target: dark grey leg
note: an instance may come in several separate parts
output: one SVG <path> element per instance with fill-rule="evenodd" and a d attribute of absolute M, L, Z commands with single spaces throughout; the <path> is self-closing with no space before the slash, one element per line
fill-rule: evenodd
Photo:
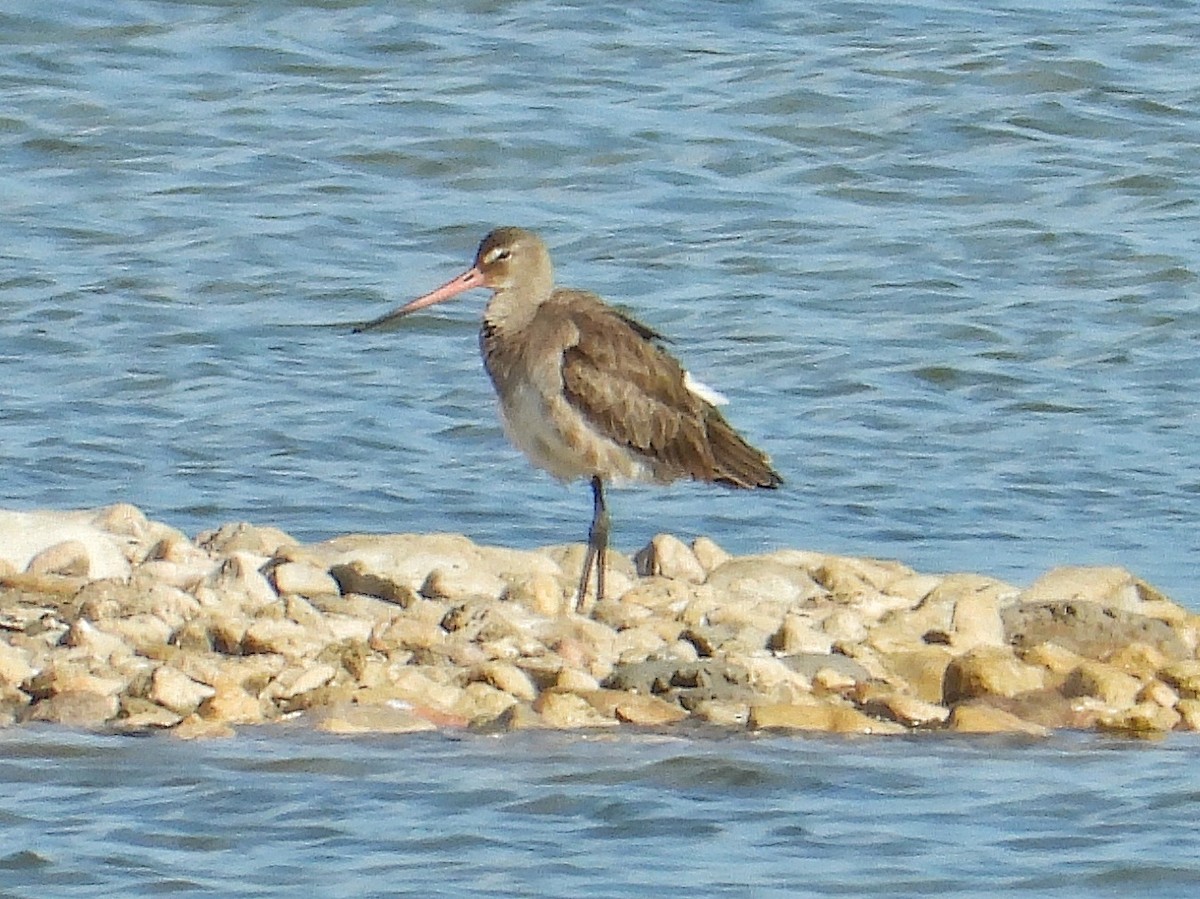
<path fill-rule="evenodd" d="M 576 606 L 577 611 L 583 611 L 587 586 L 593 565 L 596 570 L 596 598 L 598 603 L 603 600 L 605 587 L 606 554 L 610 528 L 610 520 L 604 497 L 602 479 L 598 476 L 593 476 L 591 481 L 594 503 L 593 519 L 589 531 L 589 543 L 582 570 Z"/>

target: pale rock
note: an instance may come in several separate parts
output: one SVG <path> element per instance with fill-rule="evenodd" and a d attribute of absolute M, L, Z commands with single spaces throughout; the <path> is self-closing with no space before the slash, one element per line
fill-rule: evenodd
<path fill-rule="evenodd" d="M 1200 731 L 1200 699 L 1181 699 L 1177 704 L 1175 708 L 1181 717 L 1181 726 L 1186 729 L 1192 731 Z"/>
<path fill-rule="evenodd" d="M 674 724 L 688 717 L 688 713 L 677 705 L 654 696 L 626 693 L 622 691 L 600 689 L 584 694 L 583 698 L 606 719 L 614 719 L 618 722 L 637 726 L 656 727 Z"/>
<path fill-rule="evenodd" d="M 287 700 L 309 693 L 325 686 L 334 680 L 337 674 L 337 668 L 330 663 L 315 663 L 311 665 L 289 667 L 278 673 L 261 695 L 269 699 Z"/>
<path fill-rule="evenodd" d="M 905 728 L 895 723 L 872 718 L 853 708 L 815 702 L 811 703 L 779 703 L 751 704 L 748 726 L 756 730 L 773 729 L 811 731 L 844 734 L 895 734 L 905 732 Z"/>
<path fill-rule="evenodd" d="M 1054 602 L 1059 601 L 1087 601 L 1138 613 L 1141 599 L 1136 580 L 1126 569 L 1113 566 L 1061 566 L 1053 569 L 1041 576 L 1021 594 L 1020 601 L 1024 603 Z"/>
<path fill-rule="evenodd" d="M 1158 648 L 1142 643 L 1132 643 L 1117 650 L 1105 660 L 1108 664 L 1142 680 L 1148 680 L 1154 677 L 1158 671 L 1169 663 L 1166 657 Z"/>
<path fill-rule="evenodd" d="M 856 678 L 846 673 L 830 667 L 825 667 L 816 671 L 812 679 L 812 686 L 816 692 L 828 694 L 843 694 L 854 688 L 857 682 Z"/>
<path fill-rule="evenodd" d="M 997 591 L 986 590 L 962 596 L 955 604 L 951 624 L 951 645 L 958 651 L 962 652 L 982 646 L 1005 646 L 1007 641 L 1004 626 L 997 603 Z"/>
<path fill-rule="evenodd" d="M 1166 708 L 1153 702 L 1143 702 L 1128 708 L 1124 708 L 1102 716 L 1097 723 L 1101 729 L 1135 736 L 1164 734 L 1173 730 L 1182 722 L 1182 716 L 1172 708 Z"/>
<path fill-rule="evenodd" d="M 36 699 L 49 698 L 61 693 L 95 694 L 105 696 L 117 696 L 126 688 L 128 681 L 124 678 L 93 673 L 85 663 L 77 660 L 55 660 L 50 665 L 35 673 L 21 685 L 21 689 Z"/>
<path fill-rule="evenodd" d="M 839 609 L 828 616 L 823 623 L 823 629 L 832 641 L 838 642 L 859 643 L 866 639 L 867 630 L 858 614 L 850 609 Z"/>
<path fill-rule="evenodd" d="M 1164 667 L 1158 674 L 1161 679 L 1176 690 L 1184 700 L 1200 699 L 1200 660 L 1183 660 Z"/>
<path fill-rule="evenodd" d="M 950 716 L 950 710 L 942 705 L 925 701 L 911 695 L 900 693 L 890 693 L 885 695 L 875 697 L 864 704 L 862 710 L 869 715 L 894 721 L 908 728 L 927 728 L 944 724 Z"/>
<path fill-rule="evenodd" d="M 731 559 L 709 573 L 707 583 L 726 605 L 749 605 L 767 600 L 787 607 L 825 595 L 825 591 L 805 569 L 764 557 L 748 556 Z M 773 632 L 777 628 L 777 623 L 769 629 Z"/>
<path fill-rule="evenodd" d="M 659 576 L 695 584 L 703 583 L 707 576 L 707 571 L 690 548 L 677 538 L 669 534 L 659 534 L 652 538 L 651 542 L 634 556 L 634 561 L 639 575 L 643 577 Z"/>
<path fill-rule="evenodd" d="M 941 585 L 943 577 L 935 575 L 915 573 L 900 577 L 890 582 L 887 587 L 887 592 L 891 595 L 906 600 L 911 608 L 919 604 Z"/>
<path fill-rule="evenodd" d="M 1009 712 L 986 704 L 975 702 L 957 704 L 951 711 L 948 720 L 949 729 L 958 733 L 975 734 L 1015 734 L 1041 737 L 1049 735 L 1050 731 L 1045 727 L 1025 720 Z"/>
<path fill-rule="evenodd" d="M 750 686 L 756 694 L 767 695 L 782 701 L 786 695 L 788 700 L 812 692 L 812 685 L 809 679 L 779 658 L 763 655 L 742 657 L 740 661 L 749 675 Z"/>
<path fill-rule="evenodd" d="M 643 627 L 632 627 L 619 631 L 616 635 L 614 645 L 617 654 L 617 658 L 623 662 L 628 662 L 642 660 L 661 650 L 666 646 L 666 642 L 653 626 L 649 626 Z"/>
<path fill-rule="evenodd" d="M 284 562 L 271 568 L 269 579 L 279 595 L 294 595 L 307 596 L 341 594 L 338 582 L 329 574 L 328 570 L 306 562 Z"/>
<path fill-rule="evenodd" d="M 969 699 L 988 696 L 1011 697 L 1027 692 L 1040 689 L 1045 685 L 1045 670 L 1022 662 L 1006 649 L 995 647 L 980 647 L 950 661 L 946 669 L 944 683 L 943 702 L 949 705 Z"/>
<path fill-rule="evenodd" d="M 53 544 L 39 551 L 30 560 L 25 569 L 27 573 L 37 575 L 59 575 L 71 577 L 88 577 L 91 566 L 88 548 L 82 541 L 71 539 Z"/>
<path fill-rule="evenodd" d="M 558 674 L 554 684 L 557 691 L 562 692 L 584 693 L 597 690 L 601 687 L 598 679 L 587 673 L 577 669 L 564 667 Z"/>
<path fill-rule="evenodd" d="M 733 557 L 710 538 L 701 536 L 693 541 L 691 547 L 692 553 L 705 571 L 709 573 Z"/>
<path fill-rule="evenodd" d="M 88 563 L 87 576 L 96 579 L 128 579 L 131 568 L 125 553 L 126 539 L 116 537 L 95 523 L 97 511 L 31 511 L 25 512 L 0 510 L 0 559 L 4 559 L 18 571 L 25 571 L 32 559 L 44 550 L 57 544 L 71 543 L 84 547 Z"/>
<path fill-rule="evenodd" d="M 181 723 L 182 716 L 149 700 L 127 696 L 122 699 L 119 717 L 111 723 L 125 732 L 156 730 L 171 728 Z"/>
<path fill-rule="evenodd" d="M 258 724 L 266 720 L 260 699 L 248 693 L 240 684 L 223 680 L 213 685 L 215 689 L 214 694 L 203 701 L 196 712 L 203 718 L 223 722 L 227 724 Z"/>
<path fill-rule="evenodd" d="M 712 699 L 699 701 L 691 710 L 692 717 L 700 721 L 720 727 L 733 728 L 745 727 L 748 723 L 750 715 L 750 705 L 745 701 Z"/>
<path fill-rule="evenodd" d="M 151 688 L 147 696 L 151 701 L 182 716 L 187 716 L 196 710 L 203 701 L 215 695 L 216 691 L 213 687 L 195 681 L 174 667 L 164 665 L 157 668 L 152 675 Z"/>
<path fill-rule="evenodd" d="M 229 739 L 235 737 L 235 732 L 228 722 L 222 720 L 203 717 L 197 713 L 193 713 L 182 719 L 170 732 L 174 738 L 186 740 L 219 739 Z"/>
<path fill-rule="evenodd" d="M 503 595 L 507 587 L 505 581 L 494 573 L 470 569 L 444 568 L 432 569 L 419 588 L 419 594 L 427 599 L 457 601 L 475 597 L 485 597 L 496 600 Z"/>
<path fill-rule="evenodd" d="M 478 678 L 497 689 L 505 692 L 522 701 L 531 702 L 537 697 L 538 691 L 531 678 L 527 673 L 511 663 L 496 661 L 484 665 L 478 673 Z"/>
<path fill-rule="evenodd" d="M 924 646 L 910 651 L 885 654 L 880 659 L 890 674 L 885 680 L 894 680 L 894 676 L 899 676 L 917 698 L 927 702 L 938 704 L 942 702 L 944 690 L 945 672 L 952 658 L 950 652 L 939 646 Z"/>
<path fill-rule="evenodd" d="M 325 624 L 334 642 L 358 642 L 365 643 L 369 640 L 374 629 L 372 621 L 354 616 L 334 613 L 325 613 L 324 618 Z"/>
<path fill-rule="evenodd" d="M 828 654 L 831 650 L 834 639 L 831 635 L 817 628 L 809 617 L 795 613 L 786 614 L 780 627 L 770 639 L 770 648 L 786 655 L 793 655 L 803 653 Z"/>
<path fill-rule="evenodd" d="M 26 712 L 25 720 L 55 723 L 69 727 L 86 728 L 100 727 L 119 713 L 119 699 L 115 693 L 93 691 L 85 689 L 67 689 L 35 702 Z"/>
<path fill-rule="evenodd" d="M 84 650 L 91 658 L 101 661 L 107 661 L 131 654 L 131 650 L 124 640 L 119 636 L 99 629 L 86 618 L 76 618 L 69 626 L 64 638 L 65 644 L 70 647 Z"/>
<path fill-rule="evenodd" d="M 34 675 L 35 670 L 32 664 L 32 654 L 27 650 L 12 646 L 0 639 L 0 684 L 16 687 Z"/>
<path fill-rule="evenodd" d="M 308 629 L 292 620 L 260 618 L 254 621 L 247 629 L 241 640 L 242 651 L 247 654 L 268 653 L 276 653 L 291 659 L 311 658 L 317 655 L 327 645 L 328 640 L 314 634 Z"/>
<path fill-rule="evenodd" d="M 100 623 L 99 629 L 111 637 L 115 637 L 125 644 L 126 652 L 132 650 L 146 655 L 167 644 L 171 639 L 175 631 L 171 625 L 158 616 L 150 613 L 140 613 L 124 617 L 106 620 Z"/>
<path fill-rule="evenodd" d="M 545 726 L 560 729 L 575 729 L 614 726 L 618 724 L 616 718 L 602 715 L 583 697 L 577 694 L 546 691 L 541 693 L 532 707 L 539 715 Z"/>
<path fill-rule="evenodd" d="M 1133 705 L 1143 684 L 1136 678 L 1110 665 L 1089 660 L 1080 665 L 1067 679 L 1062 689 L 1065 696 L 1094 696 L 1111 707 L 1124 708 Z"/>
<path fill-rule="evenodd" d="M 1021 656 L 1026 663 L 1044 668 L 1053 674 L 1065 677 L 1069 675 L 1087 660 L 1084 657 L 1055 643 L 1039 643 L 1024 651 Z"/>
<path fill-rule="evenodd" d="M 462 691 L 454 711 L 467 723 L 490 722 L 499 719 L 512 707 L 518 703 L 517 699 L 512 692 L 484 682 L 469 683 Z"/>
<path fill-rule="evenodd" d="M 1165 708 L 1175 708 L 1180 701 L 1179 693 L 1161 681 L 1153 680 L 1145 684 L 1137 698 L 1140 702 L 1153 702 Z"/>
<path fill-rule="evenodd" d="M 389 576 L 379 574 L 361 559 L 334 565 L 329 569 L 329 574 L 336 582 L 342 594 L 349 596 L 363 596 L 388 602 L 406 608 L 417 598 L 417 588 L 404 581 L 399 581 Z"/>
<path fill-rule="evenodd" d="M 522 606 L 535 615 L 546 617 L 555 617 L 566 614 L 568 610 L 567 603 L 573 601 L 573 594 L 569 599 L 560 578 L 545 572 L 520 577 L 516 577 L 509 585 L 504 595 L 505 600 Z"/>
<path fill-rule="evenodd" d="M 278 528 L 267 526 L 257 526 L 244 522 L 222 524 L 218 529 L 201 533 L 197 538 L 197 544 L 215 555 L 228 556 L 240 553 L 248 553 L 265 558 L 277 555 L 283 551 L 297 546 L 299 542 Z"/>

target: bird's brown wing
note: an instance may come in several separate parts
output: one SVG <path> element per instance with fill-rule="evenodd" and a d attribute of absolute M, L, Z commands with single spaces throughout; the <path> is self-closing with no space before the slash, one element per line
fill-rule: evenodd
<path fill-rule="evenodd" d="M 665 481 L 683 477 L 741 487 L 773 487 L 782 482 L 763 454 L 749 445 L 731 428 L 717 409 L 687 388 L 683 367 L 656 342 L 657 333 L 605 305 L 595 296 L 572 291 L 569 314 L 577 338 L 565 347 L 562 358 L 562 378 L 567 397 L 596 429 L 615 442 L 640 454 Z"/>

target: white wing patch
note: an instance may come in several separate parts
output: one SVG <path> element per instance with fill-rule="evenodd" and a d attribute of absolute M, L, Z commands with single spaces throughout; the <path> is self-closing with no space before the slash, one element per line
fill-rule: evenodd
<path fill-rule="evenodd" d="M 725 395 L 694 378 L 689 371 L 684 370 L 684 387 L 694 395 L 714 406 L 728 405 L 729 401 Z"/>

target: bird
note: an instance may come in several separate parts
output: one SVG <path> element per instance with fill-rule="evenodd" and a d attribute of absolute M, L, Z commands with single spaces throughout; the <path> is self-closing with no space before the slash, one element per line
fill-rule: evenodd
<path fill-rule="evenodd" d="M 538 234 L 520 227 L 497 227 L 483 238 L 470 268 L 438 288 L 386 314 L 355 326 L 355 333 L 373 330 L 477 287 L 493 292 L 482 314 L 479 343 L 484 366 L 497 394 L 501 419 L 508 438 L 535 465 L 561 481 L 590 480 L 594 512 L 574 607 L 582 614 L 591 574 L 595 570 L 597 603 L 604 599 L 606 559 L 611 523 L 604 492 L 605 483 L 620 485 L 636 482 L 666 484 L 683 479 L 745 489 L 776 489 L 784 483 L 766 454 L 749 444 L 726 420 L 718 408 L 726 399 L 691 376 L 664 347 L 665 337 L 588 291 L 556 286 L 550 252 Z"/>

